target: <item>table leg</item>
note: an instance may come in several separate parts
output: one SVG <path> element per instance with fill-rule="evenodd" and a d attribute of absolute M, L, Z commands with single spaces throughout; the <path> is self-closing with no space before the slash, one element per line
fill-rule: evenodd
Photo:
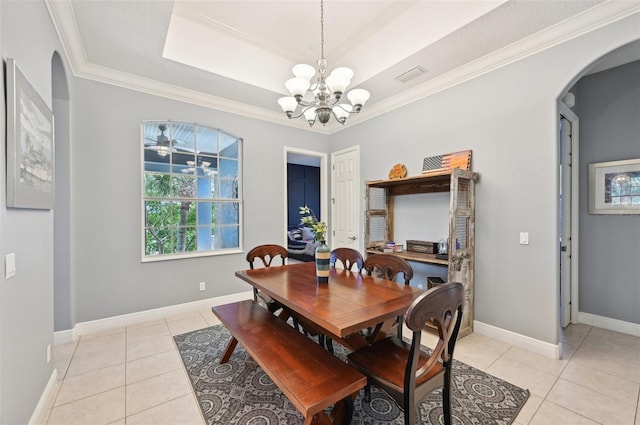
<path fill-rule="evenodd" d="M 236 338 L 232 337 L 227 346 L 222 357 L 221 356 L 220 364 L 223 364 L 228 362 L 238 342 Z"/>

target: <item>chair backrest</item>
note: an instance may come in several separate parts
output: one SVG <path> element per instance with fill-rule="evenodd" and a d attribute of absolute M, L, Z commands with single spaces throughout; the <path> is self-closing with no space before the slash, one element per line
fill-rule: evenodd
<path fill-rule="evenodd" d="M 288 256 L 288 252 L 286 248 L 280 245 L 274 244 L 265 244 L 263 245 L 259 245 L 251 249 L 246 255 L 246 259 L 249 263 L 251 269 L 254 269 L 254 259 L 259 258 L 262 262 L 265 267 L 270 267 L 272 262 L 275 257 L 280 256 L 282 261 L 282 265 L 285 265 L 285 260 Z"/>
<path fill-rule="evenodd" d="M 359 251 L 351 248 L 341 247 L 343 248 L 337 248 L 331 251 L 330 258 L 330 266 L 335 267 L 337 261 L 341 262 L 346 270 L 351 270 L 355 264 L 357 267 L 357 271 L 360 272 L 363 267 L 363 258 Z"/>
<path fill-rule="evenodd" d="M 404 321 L 406 325 L 412 332 L 412 339 L 410 352 L 405 372 L 405 388 L 416 388 L 416 382 L 420 382 L 421 377 L 428 377 L 432 375 L 432 368 L 450 370 L 455 345 L 462 320 L 464 301 L 464 288 L 462 284 L 457 282 L 450 282 L 435 287 L 427 291 L 414 300 L 406 312 Z M 434 325 L 438 328 L 439 339 L 427 361 L 417 371 L 417 366 L 419 362 L 421 335 L 426 324 Z"/>
<path fill-rule="evenodd" d="M 373 274 L 375 269 L 376 270 L 380 271 L 385 279 L 394 280 L 398 273 L 403 273 L 404 277 L 404 282 L 407 286 L 413 277 L 413 270 L 410 264 L 404 259 L 392 254 L 382 254 L 369 255 L 364 262 L 363 267 L 369 274 Z"/>

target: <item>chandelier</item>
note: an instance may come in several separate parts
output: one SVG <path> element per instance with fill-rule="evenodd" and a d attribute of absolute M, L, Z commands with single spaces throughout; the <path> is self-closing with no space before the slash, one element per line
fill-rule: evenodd
<path fill-rule="evenodd" d="M 350 113 L 359 113 L 362 107 L 370 96 L 369 92 L 363 89 L 354 89 L 348 92 L 346 96 L 352 104 L 340 103 L 343 94 L 350 83 L 354 73 L 350 68 L 344 67 L 336 68 L 327 76 L 327 61 L 324 56 L 324 0 L 321 0 L 321 57 L 317 60 L 318 70 L 317 81 L 311 83 L 316 71 L 311 65 L 303 64 L 295 65 L 292 70 L 295 77 L 286 81 L 285 85 L 292 96 L 282 97 L 277 101 L 289 119 L 302 117 L 303 115 L 311 127 L 318 120 L 324 125 L 330 120 L 331 114 L 340 124 L 344 124 Z"/>

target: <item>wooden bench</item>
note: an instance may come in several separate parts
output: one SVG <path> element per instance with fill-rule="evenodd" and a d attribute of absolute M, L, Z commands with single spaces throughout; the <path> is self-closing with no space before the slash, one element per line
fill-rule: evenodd
<path fill-rule="evenodd" d="M 219 363 L 227 363 L 238 341 L 257 363 L 304 416 L 304 424 L 325 424 L 350 423 L 353 411 L 353 401 L 358 391 L 366 385 L 366 377 L 275 316 L 252 300 L 245 301 L 212 307 L 212 311 L 221 321 L 233 336 Z M 328 416 L 323 410 L 333 405 L 333 409 Z"/>

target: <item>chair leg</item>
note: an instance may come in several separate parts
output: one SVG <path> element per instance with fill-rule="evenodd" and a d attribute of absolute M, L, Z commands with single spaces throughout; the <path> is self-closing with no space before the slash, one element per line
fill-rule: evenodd
<path fill-rule="evenodd" d="M 371 391 L 370 384 L 367 383 L 365 386 L 364 391 L 364 398 L 365 402 L 370 402 L 371 400 Z"/>
<path fill-rule="evenodd" d="M 445 425 L 451 425 L 452 421 L 451 410 L 450 389 L 451 383 L 451 368 L 450 364 L 445 366 L 444 386 L 442 391 L 443 407 L 443 417 Z"/>
<path fill-rule="evenodd" d="M 403 337 L 403 321 L 402 317 L 400 317 L 398 318 L 397 327 L 397 336 L 401 341 Z"/>
<path fill-rule="evenodd" d="M 325 341 L 327 350 L 332 354 L 334 354 L 334 352 L 333 343 L 331 338 L 325 336 Z"/>

